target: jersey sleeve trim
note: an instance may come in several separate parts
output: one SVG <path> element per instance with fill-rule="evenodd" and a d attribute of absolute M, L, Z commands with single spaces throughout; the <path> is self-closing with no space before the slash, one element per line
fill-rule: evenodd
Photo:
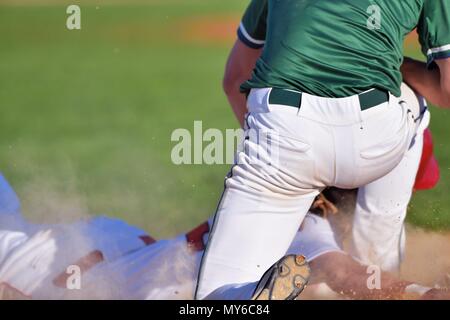
<path fill-rule="evenodd" d="M 435 60 L 442 59 L 450 58 L 450 44 L 447 45 L 435 48 L 432 48 L 427 51 L 428 64 L 429 66 L 432 65 Z"/>
<path fill-rule="evenodd" d="M 238 38 L 246 45 L 251 48 L 255 49 L 259 49 L 263 47 L 265 43 L 265 40 L 259 40 L 252 37 L 247 31 L 243 23 L 241 22 L 239 27 L 238 30 Z"/>

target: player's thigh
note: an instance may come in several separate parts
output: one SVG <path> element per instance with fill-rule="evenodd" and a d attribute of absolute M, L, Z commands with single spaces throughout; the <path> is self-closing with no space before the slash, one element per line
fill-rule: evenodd
<path fill-rule="evenodd" d="M 404 248 L 404 222 L 407 212 L 408 205 L 412 195 L 414 183 L 420 160 L 422 145 L 422 140 L 419 136 L 413 147 L 409 150 L 396 168 L 387 175 L 359 189 L 358 194 L 352 233 L 353 234 L 352 253 L 365 263 L 379 265 L 383 270 L 397 271 L 403 256 Z"/>
<path fill-rule="evenodd" d="M 229 284 L 236 284 L 257 281 L 270 266 L 285 254 L 297 231 L 301 222 L 314 199 L 314 194 L 310 197 L 293 199 L 281 199 L 264 192 L 251 192 L 251 187 L 245 193 L 243 190 L 231 187 L 226 190 L 220 203 L 216 214 L 206 250 L 201 263 L 197 298 L 203 298 L 216 289 Z"/>
<path fill-rule="evenodd" d="M 370 212 L 377 213 L 389 215 L 395 207 L 405 209 L 411 198 L 416 177 L 420 162 L 423 146 L 423 135 L 418 135 L 415 139 L 414 143 L 397 166 L 390 172 L 381 178 L 360 188 L 358 192 L 357 204 L 366 208 Z"/>

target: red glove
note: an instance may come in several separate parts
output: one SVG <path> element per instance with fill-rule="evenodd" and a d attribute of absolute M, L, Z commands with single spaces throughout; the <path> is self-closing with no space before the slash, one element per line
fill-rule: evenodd
<path fill-rule="evenodd" d="M 424 133 L 424 143 L 421 161 L 414 186 L 414 190 L 426 190 L 434 188 L 437 184 L 440 178 L 440 171 L 438 162 L 434 156 L 433 149 L 434 149 L 432 137 L 430 129 L 426 129 Z"/>

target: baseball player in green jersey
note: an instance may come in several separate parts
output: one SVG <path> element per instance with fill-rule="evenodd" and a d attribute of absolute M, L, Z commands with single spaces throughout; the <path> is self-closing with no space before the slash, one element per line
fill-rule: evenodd
<path fill-rule="evenodd" d="M 399 99 L 402 73 L 413 88 L 430 101 L 441 106 L 450 106 L 450 2 L 445 0 L 402 0 L 396 1 L 374 0 L 253 0 L 249 4 L 238 31 L 238 38 L 228 61 L 224 87 L 234 111 L 246 131 L 244 147 L 237 152 L 236 162 L 225 182 L 225 189 L 218 206 L 208 244 L 200 268 L 196 297 L 203 300 L 215 291 L 225 292 L 228 299 L 247 284 L 261 279 L 250 299 L 293 299 L 299 294 L 308 280 L 303 263 L 295 263 L 291 256 L 283 257 L 314 198 L 324 187 L 331 186 L 347 189 L 375 185 L 374 191 L 393 181 L 391 173 L 403 166 L 413 173 L 418 151 L 411 153 L 429 119 L 426 109 L 414 108 Z M 424 53 L 428 58 L 427 65 L 408 59 L 403 63 L 403 39 L 417 27 Z M 379 215 L 374 214 L 358 224 L 364 229 L 375 223 Z M 376 228 L 389 225 L 389 219 L 384 219 Z"/>

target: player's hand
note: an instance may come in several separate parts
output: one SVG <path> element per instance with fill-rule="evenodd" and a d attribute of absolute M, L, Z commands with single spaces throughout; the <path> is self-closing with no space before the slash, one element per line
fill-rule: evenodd
<path fill-rule="evenodd" d="M 324 218 L 326 218 L 330 215 L 334 215 L 338 213 L 339 209 L 338 211 L 337 207 L 330 201 L 321 193 L 319 196 L 317 196 L 312 206 L 312 209 L 321 211 Z"/>
<path fill-rule="evenodd" d="M 421 300 L 450 300 L 450 290 L 446 289 L 440 289 L 434 288 L 425 293 L 421 298 Z"/>

